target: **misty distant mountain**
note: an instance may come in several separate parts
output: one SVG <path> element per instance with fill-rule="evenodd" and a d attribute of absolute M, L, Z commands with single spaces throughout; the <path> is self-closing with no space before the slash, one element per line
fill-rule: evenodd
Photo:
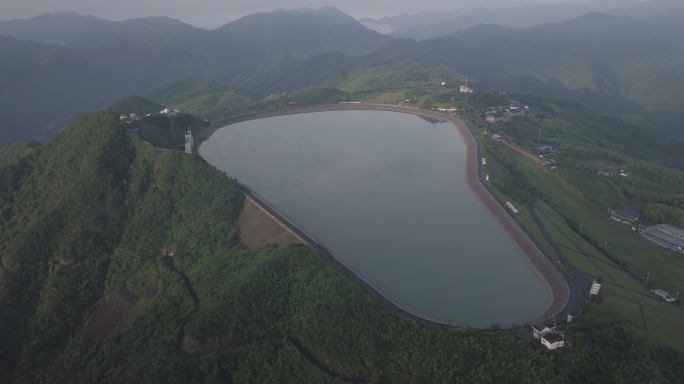
<path fill-rule="evenodd" d="M 71 49 L 39 43 L 22 41 L 12 38 L 0 36 L 0 51 L 2 55 L 0 62 L 0 114 L 2 118 L 0 128 L 0 145 L 27 138 L 44 139 L 49 134 L 54 132 L 66 123 L 68 119 L 83 111 L 100 107 L 104 99 L 119 89 L 110 79 L 114 78 Z"/>
<path fill-rule="evenodd" d="M 479 79 L 484 83 L 497 87 L 574 99 L 604 108 L 628 110 L 638 106 L 653 111 L 684 111 L 684 32 L 684 10 L 672 10 L 664 13 L 640 17 L 618 17 L 605 14 L 590 14 L 559 23 L 550 23 L 528 28 L 511 28 L 488 25 L 482 25 L 464 30 L 446 37 L 418 42 L 411 40 L 395 40 L 374 55 L 380 58 L 408 57 L 426 66 L 447 65 Z"/>
<path fill-rule="evenodd" d="M 229 37 L 233 40 L 238 40 L 241 44 L 259 47 L 272 55 L 276 54 L 283 57 L 306 57 L 324 53 L 338 53 L 354 55 L 369 53 L 379 48 L 391 39 L 385 35 L 369 30 L 352 17 L 333 7 L 324 7 L 317 10 L 308 9 L 292 10 L 279 10 L 267 13 L 259 13 L 247 16 L 218 28 L 215 32 Z"/>
<path fill-rule="evenodd" d="M 236 74 L 257 66 L 289 57 L 301 58 L 328 53 L 355 55 L 373 52 L 391 39 L 364 27 L 353 18 L 334 8 L 326 7 L 318 10 L 305 9 L 262 13 L 245 17 L 211 31 L 199 28 L 166 17 L 152 17 L 116 22 L 70 13 L 49 14 L 26 20 L 16 20 L 0 23 L 0 35 L 13 36 L 2 40 L 3 61 L 0 65 L 7 69 L 0 74 L 8 77 L 0 93 L 7 101 L 0 106 L 2 113 L 12 122 L 10 130 L 23 133 L 11 137 L 42 138 L 36 132 L 44 132 L 53 124 L 63 125 L 63 120 L 71 118 L 75 113 L 105 106 L 116 97 L 128 94 L 144 94 L 164 84 L 191 77 L 214 79 Z M 3 135 L 0 144 L 9 143 L 8 135 Z M 27 110 L 33 111 L 30 119 L 24 117 Z"/>
<path fill-rule="evenodd" d="M 391 16 L 378 19 L 366 18 L 361 22 L 368 27 L 399 38 L 412 38 L 420 40 L 440 37 L 483 24 L 488 24 L 522 28 L 530 27 L 546 23 L 559 22 L 591 13 L 605 13 L 617 16 L 643 16 L 667 11 L 684 7 L 684 0 L 650 0 L 646 1 L 628 0 L 609 0 L 601 1 L 566 2 L 520 6 L 511 5 L 494 8 L 481 7 L 460 9 L 449 12 L 429 12 Z"/>
<path fill-rule="evenodd" d="M 116 27 L 117 23 L 112 21 L 102 19 L 92 16 L 83 15 L 73 12 L 64 12 L 62 13 L 50 13 L 28 19 L 22 19 L 0 22 L 0 35 L 11 36 L 22 40 L 40 42 L 48 44 L 67 45 L 77 42 L 89 35 L 104 33 Z"/>

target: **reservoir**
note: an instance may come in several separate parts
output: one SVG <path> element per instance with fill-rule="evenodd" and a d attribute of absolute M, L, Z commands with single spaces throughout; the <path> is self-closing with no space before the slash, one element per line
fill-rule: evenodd
<path fill-rule="evenodd" d="M 302 228 L 384 295 L 399 305 L 428 319 L 457 325 L 478 327 L 524 323 L 542 315 L 549 306 L 550 294 L 544 283 L 493 215 L 468 185 L 466 170 L 466 144 L 457 128 L 451 123 L 437 123 L 412 115 L 394 112 L 353 110 L 309 113 L 265 118 L 238 123 L 218 129 L 199 149 L 201 156 L 211 164 L 249 187 Z"/>

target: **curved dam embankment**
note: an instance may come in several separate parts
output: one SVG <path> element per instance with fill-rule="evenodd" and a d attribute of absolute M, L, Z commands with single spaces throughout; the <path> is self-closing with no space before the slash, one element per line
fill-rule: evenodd
<path fill-rule="evenodd" d="M 450 123 L 457 128 L 461 137 L 466 145 L 466 173 L 468 186 L 496 220 L 534 272 L 539 276 L 549 294 L 545 312 L 537 320 L 554 317 L 564 309 L 570 297 L 569 287 L 564 277 L 517 223 L 509 213 L 488 189 L 487 185 L 482 181 L 479 164 L 479 144 L 474 135 L 463 121 L 457 116 L 417 108 L 370 104 L 335 104 L 310 107 L 293 108 L 253 113 L 231 117 L 214 122 L 202 133 L 199 141 L 205 140 L 213 135 L 218 129 L 241 122 L 272 117 L 330 111 L 366 110 L 404 113 Z M 262 208 L 271 211 L 274 217 L 291 230 L 299 234 L 311 246 L 325 253 L 352 274 L 357 280 L 397 309 L 417 319 L 443 324 L 447 323 L 420 314 L 399 302 L 367 279 L 357 270 L 343 259 L 337 257 L 326 249 L 317 239 L 305 232 L 293 221 L 282 214 L 261 197 L 254 195 Z"/>

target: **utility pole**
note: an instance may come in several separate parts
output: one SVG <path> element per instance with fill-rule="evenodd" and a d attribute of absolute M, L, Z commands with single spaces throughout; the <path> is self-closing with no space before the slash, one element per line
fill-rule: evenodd
<path fill-rule="evenodd" d="M 539 125 L 538 128 L 538 139 L 537 143 L 539 147 L 540 144 L 541 128 L 541 125 Z"/>
<path fill-rule="evenodd" d="M 650 277 L 650 272 L 648 272 L 646 278 L 646 282 L 648 285 Z"/>

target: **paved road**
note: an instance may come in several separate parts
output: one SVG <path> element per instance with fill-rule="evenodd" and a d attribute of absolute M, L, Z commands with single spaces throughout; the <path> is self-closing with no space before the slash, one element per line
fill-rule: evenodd
<path fill-rule="evenodd" d="M 557 244 L 548 231 L 546 227 L 539 218 L 535 210 L 538 203 L 539 199 L 536 199 L 527 207 L 535 223 L 541 231 L 543 236 L 551 246 L 561 261 L 566 268 L 565 276 L 568 282 L 570 290 L 570 297 L 566 308 L 562 311 L 561 315 L 571 314 L 575 316 L 580 312 L 582 305 L 586 302 L 593 279 L 583 272 L 572 266 L 561 247 Z"/>

